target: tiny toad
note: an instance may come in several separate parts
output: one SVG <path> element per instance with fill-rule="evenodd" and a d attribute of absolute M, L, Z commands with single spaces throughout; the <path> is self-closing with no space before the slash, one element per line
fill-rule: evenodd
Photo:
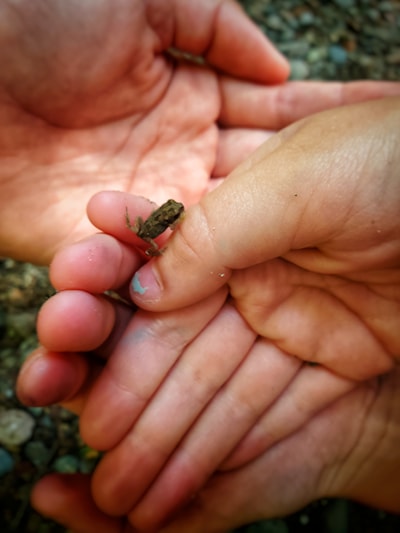
<path fill-rule="evenodd" d="M 135 218 L 134 224 L 131 224 L 127 208 L 125 217 L 127 227 L 132 231 L 140 238 L 151 245 L 150 247 L 145 253 L 150 256 L 156 256 L 162 253 L 157 244 L 153 239 L 157 237 L 161 234 L 168 228 L 174 228 L 183 214 L 184 210 L 183 204 L 170 199 L 153 212 L 145 221 L 139 216 Z"/>

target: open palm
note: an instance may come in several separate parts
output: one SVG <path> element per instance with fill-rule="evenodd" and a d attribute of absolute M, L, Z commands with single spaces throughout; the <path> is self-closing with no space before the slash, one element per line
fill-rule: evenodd
<path fill-rule="evenodd" d="M 0 5 L 0 58 L 2 66 L 0 74 L 0 255 L 47 264 L 58 249 L 95 231 L 85 216 L 86 204 L 93 194 L 105 189 L 119 190 L 145 196 L 159 203 L 170 197 L 183 201 L 186 206 L 197 202 L 212 185 L 209 178 L 224 177 L 274 131 L 304 116 L 328 107 L 398 92 L 398 84 L 378 82 L 333 83 L 305 82 L 282 84 L 288 74 L 288 65 L 233 1 L 188 2 L 184 0 L 117 0 L 77 1 L 48 0 L 11 2 L 7 0 Z M 183 59 L 182 52 L 201 57 L 205 65 Z M 180 59 L 170 53 L 171 46 L 181 54 Z"/>
<path fill-rule="evenodd" d="M 197 3 L 154 1 L 112 0 L 72 2 L 42 0 L 38 2 L 3 2 L 0 10 L 1 24 L 0 123 L 1 188 L 8 203 L 1 208 L 0 254 L 38 262 L 48 262 L 59 247 L 94 231 L 84 214 L 87 202 L 96 191 L 107 189 L 130 191 L 160 201 L 172 196 L 189 204 L 197 202 L 207 189 L 216 164 L 219 135 L 216 123 L 224 106 L 223 91 L 224 80 L 211 70 L 173 57 L 166 51 L 173 46 L 205 58 L 210 64 L 244 79 L 265 82 L 282 82 L 287 75 L 287 65 L 239 9 L 231 3 L 211 2 L 206 6 Z M 186 21 L 195 18 L 202 19 L 201 29 L 194 35 Z M 235 53 L 238 46 L 249 56 L 251 51 L 253 61 Z M 228 47 L 227 31 L 235 35 Z"/>

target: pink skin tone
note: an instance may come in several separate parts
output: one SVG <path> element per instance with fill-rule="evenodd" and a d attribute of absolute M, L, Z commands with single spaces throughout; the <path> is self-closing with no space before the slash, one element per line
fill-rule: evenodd
<path fill-rule="evenodd" d="M 86 205 L 92 195 L 104 189 L 119 190 L 147 196 L 160 203 L 172 196 L 188 205 L 197 202 L 210 186 L 210 179 L 226 175 L 234 158 L 246 157 L 267 135 L 252 128 L 267 128 L 267 112 L 255 122 L 249 119 L 244 108 L 238 109 L 237 101 L 248 95 L 248 109 L 254 116 L 264 96 L 260 87 L 285 82 L 289 71 L 289 65 L 235 3 L 228 1 L 189 2 L 185 0 L 101 0 L 94 2 L 65 2 L 61 0 L 1 2 L 0 62 L 4 66 L 0 73 L 0 184 L 5 201 L 0 212 L 0 255 L 48 264 L 57 249 L 93 233 L 94 229 L 86 217 Z M 201 68 L 187 62 L 174 60 L 166 51 L 171 47 L 203 57 L 211 68 Z M 235 156 L 225 153 L 231 143 L 235 145 Z M 279 127 L 280 117 L 275 113 L 270 122 Z M 193 31 L 192 19 L 199 31 Z"/>
<path fill-rule="evenodd" d="M 127 518 L 111 520 L 96 510 L 82 478 L 74 478 L 64 486 L 59 478 L 45 479 L 32 496 L 38 508 L 74 528 L 59 502 L 53 502 L 53 512 L 44 501 L 44 494 L 56 485 L 67 501 L 83 491 L 86 496 L 78 506 L 83 532 L 91 533 L 90 519 L 118 529 L 125 520 L 142 529 L 157 528 L 197 492 L 198 496 L 171 524 L 169 531 L 200 530 L 205 516 L 210 520 L 209 531 L 226 529 L 250 520 L 287 513 L 320 496 L 342 495 L 397 511 L 399 453 L 392 448 L 400 430 L 399 414 L 393 402 L 398 380 L 396 360 L 400 352 L 399 323 L 399 288 L 400 230 L 397 217 L 400 194 L 397 145 L 400 116 L 400 99 L 387 99 L 317 115 L 294 125 L 271 139 L 231 174 L 230 178 L 191 209 L 176 230 L 162 256 L 145 264 L 137 246 L 140 240 L 124 225 L 125 208 L 144 217 L 151 210 L 144 200 L 121 193 L 98 193 L 87 208 L 91 222 L 104 232 L 58 252 L 51 266 L 51 278 L 60 292 L 43 307 L 37 326 L 44 348 L 27 363 L 19 382 L 19 394 L 33 403 L 63 400 L 81 414 L 82 435 L 90 445 L 108 451 L 91 479 L 94 501 L 103 512 Z M 143 309 L 133 312 L 100 296 L 104 289 L 115 289 L 127 298 L 130 285 L 130 297 Z M 289 472 L 299 472 L 299 486 L 290 488 L 286 501 L 279 503 L 263 488 L 266 483 L 286 494 Z M 71 366 L 59 352 L 76 352 L 94 350 L 99 354 L 99 364 L 90 368 L 83 355 L 73 354 Z M 368 457 L 368 467 L 354 475 L 353 469 Z M 228 485 L 233 499 L 225 500 Z M 58 379 L 63 393 L 55 393 Z M 375 481 L 383 483 L 377 495 Z M 136 271 L 136 284 L 129 284 Z M 280 458 L 290 459 L 285 467 Z M 228 289 L 232 300 L 225 301 Z"/>
<path fill-rule="evenodd" d="M 59 400 L 82 415 L 82 429 L 88 440 L 110 450 L 92 482 L 95 499 L 106 511 L 117 512 L 119 503 L 108 497 L 103 477 L 129 451 L 128 434 L 139 429 L 144 439 L 154 436 L 157 424 L 167 425 L 168 412 L 189 397 L 182 418 L 169 427 L 157 450 L 139 445 L 136 453 L 146 459 L 141 467 L 133 500 L 152 482 L 152 491 L 129 515 L 130 521 L 150 526 L 161 521 L 192 492 L 205 487 L 203 504 L 213 528 L 229 527 L 259 516 L 289 511 L 324 492 L 343 491 L 343 483 L 327 490 L 309 482 L 309 491 L 293 494 L 284 508 L 259 502 L 257 509 L 248 507 L 242 490 L 243 482 L 261 492 L 262 478 L 247 461 L 256 455 L 265 469 L 276 476 L 277 487 L 284 487 L 285 470 L 277 471 L 269 451 L 271 444 L 291 433 L 286 450 L 294 458 L 290 443 L 296 428 L 355 385 L 355 366 L 341 375 L 317 367 L 319 386 L 306 393 L 310 368 L 299 363 L 257 335 L 257 324 L 249 326 L 238 309 L 224 303 L 228 286 L 202 287 L 212 295 L 192 294 L 199 302 L 186 302 L 184 310 L 143 310 L 132 316 L 132 309 L 106 300 L 100 293 L 112 287 L 128 299 L 130 278 L 143 264 L 143 255 L 134 247 L 143 245 L 124 225 L 118 211 L 128 205 L 132 212 L 146 217 L 153 207 L 142 198 L 133 198 L 126 193 L 147 196 L 159 204 L 171 197 L 193 206 L 272 133 L 311 113 L 345 104 L 400 93 L 399 84 L 371 82 L 348 83 L 285 83 L 289 65 L 233 2 L 188 2 L 184 0 L 104 0 L 95 2 L 25 1 L 1 3 L 2 26 L 0 34 L 6 46 L 1 47 L 0 98 L 1 121 L 0 140 L 0 185 L 4 201 L 0 213 L 0 255 L 47 264 L 62 247 L 94 233 L 96 226 L 109 235 L 95 236 L 58 254 L 51 271 L 55 285 L 65 289 L 42 310 L 39 327 L 44 346 L 27 363 L 18 383 L 20 396 L 28 403 L 45 405 Z M 37 509 L 84 533 L 130 529 L 125 519 L 112 519 L 95 507 L 85 478 L 50 477 L 39 483 L 32 497 Z M 217 426 L 215 442 L 202 457 L 205 463 L 190 471 L 183 463 L 203 440 L 194 432 L 181 436 L 194 418 L 199 421 L 192 427 L 199 433 Z M 226 492 L 224 481 L 213 485 L 215 468 L 225 468 L 230 479 L 232 465 L 242 465 L 232 486 L 237 512 L 227 509 L 225 520 L 217 516 Z M 139 361 L 141 351 L 129 352 L 127 376 L 121 375 L 123 342 L 140 330 L 154 336 L 141 344 L 147 355 Z M 237 412 L 238 421 L 231 434 L 221 436 L 230 393 L 249 402 L 250 409 Z M 116 433 L 100 431 L 117 405 L 104 406 L 98 427 L 92 417 L 96 400 L 108 403 L 114 396 L 113 384 L 117 386 L 121 410 L 113 420 Z M 339 417 L 346 431 L 346 416 L 355 404 L 362 411 L 369 389 L 359 384 L 354 395 L 345 395 Z M 253 405 L 246 375 L 259 379 L 258 386 L 263 392 L 263 379 L 277 378 L 275 387 Z M 174 60 L 165 52 L 171 46 L 205 58 L 207 68 Z M 221 363 L 210 384 L 199 353 L 204 345 L 213 347 L 208 364 Z M 172 501 L 161 498 L 158 493 L 176 470 L 179 489 Z M 204 528 L 202 512 L 189 516 L 183 528 Z M 135 503 L 124 499 L 127 480 L 121 478 L 115 482 L 125 510 Z M 120 190 L 127 194 L 97 195 L 90 204 L 90 222 L 86 215 L 86 204 L 95 193 L 105 189 Z M 382 356 L 376 369 L 370 361 L 365 372 L 371 377 L 388 363 Z M 159 505 L 159 513 L 149 520 L 146 513 L 152 501 Z M 194 378 L 204 385 L 196 398 L 189 384 Z M 274 425 L 275 430 L 266 441 L 263 422 Z M 177 388 L 164 377 L 173 365 Z M 154 398 L 169 397 L 159 414 Z M 260 352 L 269 354 L 262 369 L 256 362 Z M 235 358 L 231 360 L 222 351 L 234 344 Z M 232 323 L 239 335 L 234 343 L 228 333 Z M 88 350 L 98 356 L 96 364 L 85 357 Z M 174 308 L 180 292 L 166 298 Z M 208 398 L 211 407 L 195 418 Z M 175 439 L 182 453 L 170 454 Z M 187 31 L 195 18 L 199 32 Z M 282 429 L 280 408 L 289 421 Z M 218 395 L 217 388 L 225 383 L 226 395 Z M 67 276 L 78 269 L 70 279 L 74 287 L 66 287 Z M 132 376 L 131 360 L 141 372 Z M 223 324 L 224 339 L 214 332 Z M 166 354 L 162 367 L 156 353 Z M 248 429 L 249 436 L 233 451 Z M 322 469 L 315 464 L 314 481 Z M 291 395 L 295 404 L 286 406 Z"/>
<path fill-rule="evenodd" d="M 367 382 L 331 405 L 292 435 L 262 454 L 257 460 L 236 470 L 216 473 L 192 501 L 166 526 L 156 530 L 165 533 L 215 533 L 229 530 L 242 524 L 265 518 L 286 515 L 302 507 L 312 500 L 321 497 L 349 497 L 399 513 L 398 491 L 400 418 L 398 395 L 400 376 L 397 370 L 389 376 L 380 379 L 379 383 Z M 50 475 L 44 478 L 35 488 L 32 498 L 33 504 L 45 514 L 62 523 L 77 533 L 132 533 L 138 530 L 130 525 L 125 518 L 110 517 L 100 511 L 92 499 L 90 477 L 81 475 L 71 476 Z"/>
<path fill-rule="evenodd" d="M 374 98 L 399 91 L 396 84 L 371 82 L 350 84 L 286 83 L 289 65 L 233 1 L 213 0 L 201 2 L 182 0 L 98 0 L 94 2 L 65 2 L 61 0 L 19 0 L 18 3 L 5 1 L 0 6 L 1 28 L 0 71 L 0 182 L 2 203 L 0 211 L 0 255 L 48 265 L 56 250 L 92 234 L 95 229 L 86 217 L 86 205 L 94 194 L 105 189 L 123 191 L 147 197 L 160 204 L 171 196 L 188 206 L 195 203 L 273 132 L 310 113 L 363 98 Z M 173 60 L 166 52 L 171 47 L 205 57 L 209 69 Z M 196 20 L 197 33 L 192 31 L 192 20 Z"/>

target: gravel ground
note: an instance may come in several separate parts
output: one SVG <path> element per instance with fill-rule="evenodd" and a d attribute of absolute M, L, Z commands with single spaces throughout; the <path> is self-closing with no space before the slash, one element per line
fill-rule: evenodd
<path fill-rule="evenodd" d="M 97 458 L 96 452 L 84 446 L 77 433 L 77 419 L 69 413 L 56 407 L 48 409 L 26 409 L 19 404 L 14 392 L 14 385 L 19 366 L 37 342 L 35 334 L 35 317 L 40 305 L 52 292 L 45 269 L 3 258 L 0 262 L 0 531 L 4 533 L 62 533 L 64 529 L 38 516 L 29 506 L 29 494 L 33 483 L 48 471 L 73 472 L 89 472 Z M 354 78 L 400 80 L 400 1 L 334 0 L 275 1 L 261 0 L 241 0 L 243 5 L 254 20 L 291 61 L 293 79 L 350 80 Z M 248 533 L 290 533 L 318 531 L 326 533 L 363 533 L 370 532 L 389 533 L 400 531 L 400 518 L 343 500 L 317 502 L 285 520 L 272 520 L 244 527 L 237 531 Z"/>

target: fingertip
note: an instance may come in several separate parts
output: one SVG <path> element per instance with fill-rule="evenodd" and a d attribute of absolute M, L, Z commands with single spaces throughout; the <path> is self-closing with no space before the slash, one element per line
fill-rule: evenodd
<path fill-rule="evenodd" d="M 127 209 L 132 216 L 140 216 L 146 219 L 157 206 L 154 202 L 144 197 L 118 191 L 102 191 L 93 196 L 90 200 L 87 206 L 87 213 L 92 224 L 105 233 L 130 244 L 138 240 L 135 234 L 127 227 L 126 218 Z"/>
<path fill-rule="evenodd" d="M 115 322 L 115 310 L 113 304 L 105 298 L 87 293 L 83 291 L 65 290 L 55 295 L 45 302 L 38 315 L 37 326 L 39 341 L 48 350 L 56 352 L 86 352 L 97 348 L 103 344 L 112 332 Z"/>
<path fill-rule="evenodd" d="M 96 234 L 72 244 L 60 250 L 54 257 L 50 265 L 49 274 L 50 280 L 52 284 L 57 290 L 76 289 L 82 289 L 92 292 L 100 293 L 110 289 L 113 282 L 109 280 L 109 268 L 110 260 L 114 265 L 117 249 L 114 245 L 114 239 L 108 235 Z M 115 268 L 110 272 L 115 273 Z"/>
<path fill-rule="evenodd" d="M 197 56 L 202 56 L 210 65 L 227 74 L 246 80 L 264 83 L 281 83 L 287 79 L 289 72 L 289 63 L 236 2 L 231 1 L 213 2 L 192 2 L 180 1 L 175 17 L 174 33 L 171 44 L 178 49 Z M 193 20 L 193 25 L 187 22 Z"/>
<path fill-rule="evenodd" d="M 210 63 L 215 64 L 226 72 L 253 81 L 272 84 L 282 83 L 287 80 L 290 72 L 290 65 L 288 61 L 269 40 L 266 36 L 246 14 L 242 8 L 233 2 L 223 2 L 219 14 L 216 24 L 217 28 L 207 58 Z M 232 34 L 237 35 L 236 39 L 232 39 Z M 230 51 L 229 56 L 226 50 Z"/>
<path fill-rule="evenodd" d="M 56 254 L 50 266 L 50 279 L 54 287 L 58 290 L 65 290 L 78 289 L 98 294 L 103 293 L 108 290 L 116 290 L 126 283 L 126 279 L 139 267 L 142 261 L 133 248 L 126 245 L 113 235 L 98 233 L 64 248 Z"/>
<path fill-rule="evenodd" d="M 132 279 L 130 289 L 131 298 L 141 308 L 153 311 L 167 311 L 180 308 L 197 303 L 213 294 L 218 294 L 220 289 L 225 285 L 231 273 L 225 268 L 206 272 L 201 268 L 191 268 L 185 263 L 181 264 L 179 258 L 171 254 L 171 260 L 156 264 L 148 263 L 137 272 Z"/>
<path fill-rule="evenodd" d="M 120 205 L 120 204 L 125 202 L 126 195 L 128 194 L 121 191 L 112 191 L 109 190 L 105 191 L 101 191 L 94 194 L 90 199 L 87 205 L 87 215 L 94 224 L 97 218 L 97 213 L 102 212 L 107 212 L 115 209 L 116 205 Z"/>
<path fill-rule="evenodd" d="M 85 533 L 120 533 L 123 529 L 122 519 L 109 517 L 97 508 L 91 496 L 91 479 L 88 475 L 76 474 L 63 475 L 57 474 L 49 474 L 36 483 L 31 493 L 31 505 L 39 513 L 73 530 Z"/>
<path fill-rule="evenodd" d="M 22 367 L 19 375 L 17 381 L 16 389 L 18 397 L 23 404 L 30 406 L 45 406 L 67 401 L 74 397 L 80 390 L 88 378 L 89 370 L 88 363 L 86 359 L 78 354 L 70 353 L 69 354 L 50 352 L 41 347 L 31 354 Z"/>
<path fill-rule="evenodd" d="M 74 489 L 78 479 L 81 493 L 84 489 L 86 493 L 90 493 L 90 486 L 88 482 L 86 484 L 84 476 L 74 474 L 67 476 L 62 476 L 58 474 L 49 474 L 38 481 L 34 486 L 31 493 L 31 504 L 33 508 L 43 515 L 53 517 L 57 514 L 58 509 L 65 505 L 69 505 L 74 497 Z"/>

